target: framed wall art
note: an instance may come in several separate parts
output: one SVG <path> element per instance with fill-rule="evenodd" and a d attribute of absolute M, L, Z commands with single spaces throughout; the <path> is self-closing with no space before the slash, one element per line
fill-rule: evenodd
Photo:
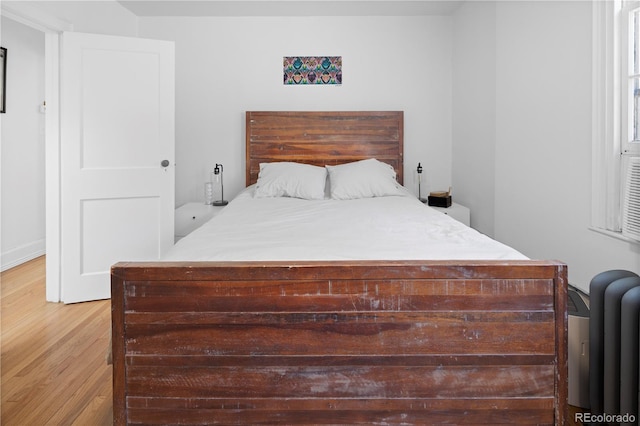
<path fill-rule="evenodd" d="M 342 56 L 284 56 L 283 62 L 284 85 L 342 85 Z"/>
<path fill-rule="evenodd" d="M 0 113 L 6 113 L 6 71 L 7 53 L 7 49 L 0 47 L 0 108 Z"/>

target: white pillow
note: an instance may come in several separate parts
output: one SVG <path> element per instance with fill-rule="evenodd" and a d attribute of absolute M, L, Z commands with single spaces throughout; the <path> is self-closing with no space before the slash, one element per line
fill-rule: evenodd
<path fill-rule="evenodd" d="M 290 162 L 275 162 L 273 163 L 261 163 L 258 178 L 256 185 L 254 196 L 259 198 L 270 197 L 291 197 L 305 199 L 325 199 L 326 172 L 325 168 L 306 164 Z"/>
<path fill-rule="evenodd" d="M 326 166 L 328 172 L 331 198 L 344 200 L 349 199 L 365 198 L 398 195 L 406 195 L 406 193 L 396 179 L 396 173 L 392 166 L 374 159 L 368 159 L 355 162 L 334 166 Z"/>

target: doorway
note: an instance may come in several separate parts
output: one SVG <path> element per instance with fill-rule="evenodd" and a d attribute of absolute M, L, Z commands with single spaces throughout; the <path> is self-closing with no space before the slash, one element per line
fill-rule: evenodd
<path fill-rule="evenodd" d="M 44 212 L 45 222 L 44 251 L 47 255 L 46 262 L 46 301 L 60 302 L 60 284 L 59 247 L 60 243 L 59 172 L 60 157 L 59 152 L 59 85 L 58 81 L 59 69 L 59 34 L 64 31 L 71 31 L 73 26 L 21 2 L 13 2 L 9 4 L 1 1 L 0 5 L 2 18 L 25 26 L 38 33 L 44 37 L 43 85 L 44 95 L 33 107 L 41 115 L 40 108 L 47 111 L 44 115 L 44 170 L 40 171 L 44 173 Z M 11 112 L 10 98 L 7 98 L 7 115 Z M 7 51 L 7 64 L 10 60 L 11 51 Z M 47 105 L 39 104 L 46 99 Z M 7 91 L 11 90 L 9 82 Z"/>
<path fill-rule="evenodd" d="M 2 16 L 2 47 L 7 48 L 6 112 L 1 114 L 2 124 L 2 177 L 1 200 L 2 212 L 2 270 L 8 269 L 45 254 L 45 118 L 43 104 L 45 97 L 44 83 L 45 39 L 43 32 Z"/>

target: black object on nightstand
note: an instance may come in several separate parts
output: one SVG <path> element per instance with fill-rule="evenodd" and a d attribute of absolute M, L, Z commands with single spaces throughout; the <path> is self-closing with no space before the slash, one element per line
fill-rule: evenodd
<path fill-rule="evenodd" d="M 444 192 L 431 192 L 428 198 L 428 206 L 445 207 L 450 207 L 452 204 L 451 190 Z"/>

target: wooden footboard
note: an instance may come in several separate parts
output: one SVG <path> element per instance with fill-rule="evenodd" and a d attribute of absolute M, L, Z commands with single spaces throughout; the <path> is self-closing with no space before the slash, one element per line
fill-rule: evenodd
<path fill-rule="evenodd" d="M 341 262 L 123 263 L 112 268 L 112 303 L 115 424 L 423 424 L 444 423 L 467 424 L 564 424 L 567 414 L 567 343 L 566 268 L 562 263 L 535 261 L 481 262 L 391 261 L 387 262 L 347 261 Z"/>

